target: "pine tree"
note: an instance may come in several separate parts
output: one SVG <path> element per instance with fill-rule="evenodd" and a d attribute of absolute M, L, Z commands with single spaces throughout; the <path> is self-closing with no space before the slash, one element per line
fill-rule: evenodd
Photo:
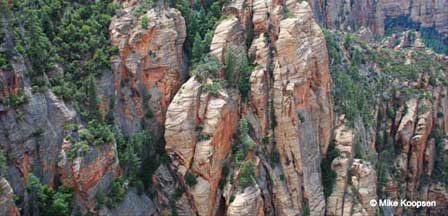
<path fill-rule="evenodd" d="M 89 112 L 90 112 L 90 117 L 94 119 L 98 119 L 100 118 L 100 114 L 98 110 L 99 98 L 98 100 L 96 89 L 96 83 L 95 79 L 93 75 L 90 75 L 87 80 L 86 94 L 87 94 L 88 99 L 87 103 Z"/>
<path fill-rule="evenodd" d="M 192 62 L 196 63 L 197 61 L 198 63 L 201 58 L 201 57 L 204 53 L 204 46 L 202 38 L 199 33 L 198 31 L 195 35 L 193 43 L 191 58 L 192 56 Z"/>

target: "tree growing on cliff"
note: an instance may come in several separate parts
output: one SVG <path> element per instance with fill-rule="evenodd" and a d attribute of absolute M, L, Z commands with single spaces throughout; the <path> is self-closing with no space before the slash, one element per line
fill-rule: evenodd
<path fill-rule="evenodd" d="M 88 97 L 88 99 L 87 103 L 90 114 L 89 117 L 93 119 L 98 119 L 100 118 L 100 114 L 98 110 L 99 100 L 97 94 L 96 86 L 96 82 L 94 76 L 92 75 L 91 74 L 87 80 L 86 93 Z"/>
<path fill-rule="evenodd" d="M 242 165 L 240 169 L 240 173 L 239 184 L 242 189 L 244 189 L 249 186 L 253 184 L 255 180 L 255 167 L 254 163 L 250 160 L 246 160 Z"/>
<path fill-rule="evenodd" d="M 141 23 L 141 28 L 146 29 L 148 28 L 148 25 L 149 19 L 147 15 L 145 15 L 141 18 L 141 22 L 140 25 Z"/>
<path fill-rule="evenodd" d="M 326 157 L 322 160 L 321 164 L 322 180 L 324 195 L 325 197 L 329 197 L 331 195 L 336 178 L 336 172 L 331 169 L 331 164 L 334 159 L 340 155 L 339 151 L 335 148 L 335 144 L 333 140 L 329 146 L 328 151 Z"/>
<path fill-rule="evenodd" d="M 201 58 L 205 51 L 205 48 L 206 44 L 204 44 L 204 42 L 200 34 L 197 32 L 195 35 L 192 47 L 191 60 L 194 64 L 194 62 L 198 62 Z"/>
<path fill-rule="evenodd" d="M 38 215 L 59 216 L 66 216 L 71 214 L 72 210 L 73 190 L 64 186 L 59 187 L 56 191 L 44 184 L 43 185 L 37 176 L 30 174 L 27 181 L 26 190 L 28 200 L 27 202 L 28 208 L 24 211 Z"/>
<path fill-rule="evenodd" d="M 192 173 L 191 172 L 187 172 L 184 178 L 185 178 L 185 183 L 190 187 L 192 187 L 197 184 L 196 176 Z"/>
<path fill-rule="evenodd" d="M 215 78 L 220 70 L 221 70 L 222 66 L 217 59 L 209 56 L 206 56 L 202 58 L 200 62 L 193 66 L 192 75 L 196 77 L 200 82 L 204 81 L 208 78 Z"/>

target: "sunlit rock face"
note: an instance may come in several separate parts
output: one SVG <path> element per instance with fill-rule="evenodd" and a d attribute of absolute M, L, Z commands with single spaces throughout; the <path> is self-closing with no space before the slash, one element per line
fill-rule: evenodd
<path fill-rule="evenodd" d="M 112 58 L 112 66 L 115 80 L 112 87 L 117 94 L 117 108 L 119 123 L 125 132 L 131 133 L 139 130 L 141 121 L 145 118 L 154 120 L 149 121 L 149 126 L 154 133 L 160 135 L 163 130 L 166 111 L 170 102 L 186 78 L 186 68 L 183 47 L 186 35 L 185 21 L 180 12 L 173 8 L 157 7 L 137 16 L 135 11 L 138 5 L 126 8 L 119 14 L 114 17 L 109 27 L 112 44 L 119 48 L 119 55 Z"/>

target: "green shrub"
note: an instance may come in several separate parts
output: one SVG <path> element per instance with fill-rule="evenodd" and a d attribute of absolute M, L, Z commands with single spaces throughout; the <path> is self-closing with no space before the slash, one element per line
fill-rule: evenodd
<path fill-rule="evenodd" d="M 235 160 L 237 164 L 242 163 L 240 162 L 244 161 L 245 157 L 246 157 L 246 153 L 244 149 L 239 149 L 235 154 Z"/>
<path fill-rule="evenodd" d="M 268 145 L 269 144 L 271 139 L 270 138 L 269 136 L 263 136 L 262 141 L 262 142 L 264 145 Z"/>
<path fill-rule="evenodd" d="M 73 160 L 75 157 L 80 156 L 81 156 L 86 153 L 89 149 L 89 145 L 85 141 L 81 141 L 81 142 L 74 143 L 66 153 L 66 155 L 69 160 Z"/>
<path fill-rule="evenodd" d="M 329 145 L 326 157 L 322 160 L 321 164 L 322 180 L 324 196 L 329 197 L 332 193 L 336 178 L 336 172 L 331 169 L 331 164 L 334 159 L 340 155 L 339 151 L 335 148 L 335 144 L 333 140 Z"/>
<path fill-rule="evenodd" d="M 65 216 L 71 214 L 72 210 L 73 190 L 64 186 L 60 187 L 55 191 L 48 186 L 41 183 L 39 179 L 35 175 L 31 174 L 28 176 L 26 188 L 28 195 L 29 201 L 28 205 L 29 209 L 24 210 L 28 213 L 37 209 L 43 215 Z"/>
<path fill-rule="evenodd" d="M 249 160 L 243 163 L 240 169 L 239 186 L 243 189 L 253 184 L 255 180 L 255 166 L 253 162 Z"/>
<path fill-rule="evenodd" d="M 119 203 L 123 201 L 127 193 L 128 189 L 127 182 L 125 178 L 124 177 L 120 177 L 111 182 L 111 189 L 106 199 L 106 204 L 109 208 L 113 208 Z"/>
<path fill-rule="evenodd" d="M 192 75 L 197 77 L 196 78 L 201 82 L 207 79 L 208 78 L 215 78 L 217 75 L 218 71 L 220 71 L 222 67 L 222 65 L 215 58 L 207 56 L 206 56 L 202 58 L 200 62 L 193 66 Z"/>
<path fill-rule="evenodd" d="M 239 122 L 239 127 L 240 133 L 243 137 L 244 136 L 249 134 L 249 124 L 246 118 L 241 118 Z"/>
<path fill-rule="evenodd" d="M 45 131 L 44 129 L 40 128 L 36 129 L 32 134 L 32 136 L 36 138 L 40 138 L 44 135 Z"/>
<path fill-rule="evenodd" d="M 212 39 L 216 25 L 222 14 L 221 11 L 226 1 L 197 2 L 193 2 L 184 0 L 173 0 L 169 1 L 171 6 L 176 8 L 181 11 L 182 15 L 185 19 L 187 28 L 187 36 L 184 45 L 187 55 L 193 63 L 197 62 L 209 53 L 209 49 Z M 195 53 L 196 54 L 192 55 L 192 49 L 196 49 Z M 198 37 L 195 35 L 199 35 L 202 40 L 198 40 Z M 199 49 L 197 47 L 200 42 Z"/>
<path fill-rule="evenodd" d="M 148 25 L 149 19 L 147 15 L 145 15 L 141 18 L 140 25 L 141 23 L 141 28 L 146 29 L 148 28 Z"/>
<path fill-rule="evenodd" d="M 5 176 L 7 173 L 7 158 L 4 151 L 1 148 L 0 151 L 0 176 Z"/>
<path fill-rule="evenodd" d="M 273 163 L 280 163 L 280 156 L 279 152 L 275 149 L 273 149 L 270 155 L 270 161 Z"/>
<path fill-rule="evenodd" d="M 78 110 L 84 111 L 82 116 L 87 121 L 98 117 L 97 103 L 92 103 L 91 97 L 95 92 L 90 90 L 88 81 L 91 76 L 96 77 L 106 70 L 110 70 L 110 57 L 113 51 L 109 38 L 109 24 L 112 17 L 115 13 L 116 5 L 108 1 L 80 1 L 75 3 L 57 0 L 50 3 L 31 1 L 11 1 L 11 6 L 6 8 L 5 15 L 7 20 L 11 20 L 8 27 L 21 34 L 12 34 L 15 42 L 15 50 L 28 60 L 31 66 L 26 73 L 30 79 L 33 91 L 42 92 L 49 88 L 58 96 L 65 100 L 75 100 L 74 107 Z M 57 70 L 59 66 L 64 73 L 56 76 L 46 76 L 50 71 Z"/>
<path fill-rule="evenodd" d="M 301 113 L 297 113 L 298 118 L 300 121 L 300 123 L 304 123 L 305 122 L 305 118 Z"/>
<path fill-rule="evenodd" d="M 204 84 L 202 87 L 203 90 L 211 95 L 216 97 L 220 96 L 220 91 L 221 91 L 223 87 L 221 83 L 222 82 L 216 81 L 212 81 L 212 82 Z"/>
<path fill-rule="evenodd" d="M 21 90 L 16 93 L 17 94 L 12 94 L 8 96 L 8 104 L 14 108 L 17 108 L 27 103 L 28 103 L 29 98 L 28 97 L 24 92 L 25 91 Z"/>
<path fill-rule="evenodd" d="M 212 137 L 208 134 L 200 134 L 198 138 L 199 141 L 203 141 L 208 140 Z"/>
<path fill-rule="evenodd" d="M 246 118 L 241 118 L 239 122 L 239 141 L 241 142 L 241 146 L 235 154 L 235 159 L 238 164 L 243 161 L 246 157 L 247 152 L 255 149 L 256 148 L 256 144 L 254 140 L 250 137 L 249 132 L 249 123 Z"/>
<path fill-rule="evenodd" d="M 390 172 L 394 172 L 393 167 L 394 154 L 392 149 L 384 149 L 379 153 L 379 157 L 378 161 L 376 165 L 376 168 L 378 179 L 377 194 L 378 192 L 379 197 L 384 197 L 384 192 L 383 190 L 386 185 L 388 181 L 387 177 Z"/>
<path fill-rule="evenodd" d="M 51 205 L 49 209 L 48 207 L 48 214 L 42 214 L 45 215 L 50 215 L 59 216 L 57 215 L 64 216 L 71 215 L 72 211 L 73 190 L 64 186 L 60 186 L 62 187 L 59 187 L 55 194 L 53 195 Z"/>
<path fill-rule="evenodd" d="M 111 144 L 114 140 L 114 135 L 112 131 L 110 126 L 98 122 L 98 121 L 93 120 L 88 123 L 86 129 L 80 130 L 79 134 L 81 139 L 81 140 L 85 141 L 89 144 L 95 146 L 105 144 Z"/>
<path fill-rule="evenodd" d="M 204 56 L 204 54 L 209 52 L 209 46 L 211 42 L 213 33 L 212 31 L 211 31 L 206 34 L 205 34 L 204 38 L 202 38 L 200 33 L 198 32 L 196 32 L 192 46 L 191 61 L 194 63 L 196 63 L 200 61 Z"/>
<path fill-rule="evenodd" d="M 172 196 L 175 201 L 176 199 L 176 201 L 180 199 L 185 191 L 183 187 L 180 187 L 176 188 L 176 189 Z"/>
<path fill-rule="evenodd" d="M 149 10 L 154 7 L 156 3 L 155 2 L 154 0 L 144 0 L 142 1 L 141 1 L 137 8 L 133 11 L 133 15 L 136 16 L 138 16 L 143 13 Z"/>
<path fill-rule="evenodd" d="M 187 172 L 184 178 L 186 184 L 190 187 L 192 187 L 196 185 L 197 183 L 196 176 L 190 172 Z"/>
<path fill-rule="evenodd" d="M 308 203 L 306 203 L 303 208 L 302 213 L 301 215 L 304 216 L 310 216 L 310 209 Z"/>
<path fill-rule="evenodd" d="M 248 135 L 244 135 L 246 136 L 241 137 L 241 141 L 243 146 L 246 151 L 253 150 L 255 149 L 256 145 L 255 141 L 253 141 L 253 139 Z"/>
<path fill-rule="evenodd" d="M 359 66 L 362 62 L 362 57 L 363 59 L 360 49 L 356 48 L 355 48 L 352 54 L 352 65 L 357 66 Z"/>

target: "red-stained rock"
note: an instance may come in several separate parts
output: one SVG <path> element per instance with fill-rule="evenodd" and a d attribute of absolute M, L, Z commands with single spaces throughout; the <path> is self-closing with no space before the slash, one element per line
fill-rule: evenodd
<path fill-rule="evenodd" d="M 160 134 L 164 123 L 166 110 L 170 102 L 186 77 L 186 72 L 184 62 L 183 43 L 186 36 L 186 28 L 184 19 L 179 11 L 173 8 L 159 7 L 154 8 L 137 17 L 135 15 L 135 11 L 138 6 L 130 6 L 113 19 L 110 25 L 110 35 L 112 44 L 119 48 L 119 55 L 112 58 L 115 80 L 114 89 L 119 93 L 118 116 L 121 120 L 123 129 L 128 132 L 132 132 L 138 130 L 141 120 L 147 112 L 152 112 L 155 120 L 150 122 L 152 131 L 156 134 Z M 147 27 L 143 26 L 142 21 L 145 16 L 148 20 Z M 143 100 L 148 100 L 149 107 L 144 107 L 145 101 Z"/>

